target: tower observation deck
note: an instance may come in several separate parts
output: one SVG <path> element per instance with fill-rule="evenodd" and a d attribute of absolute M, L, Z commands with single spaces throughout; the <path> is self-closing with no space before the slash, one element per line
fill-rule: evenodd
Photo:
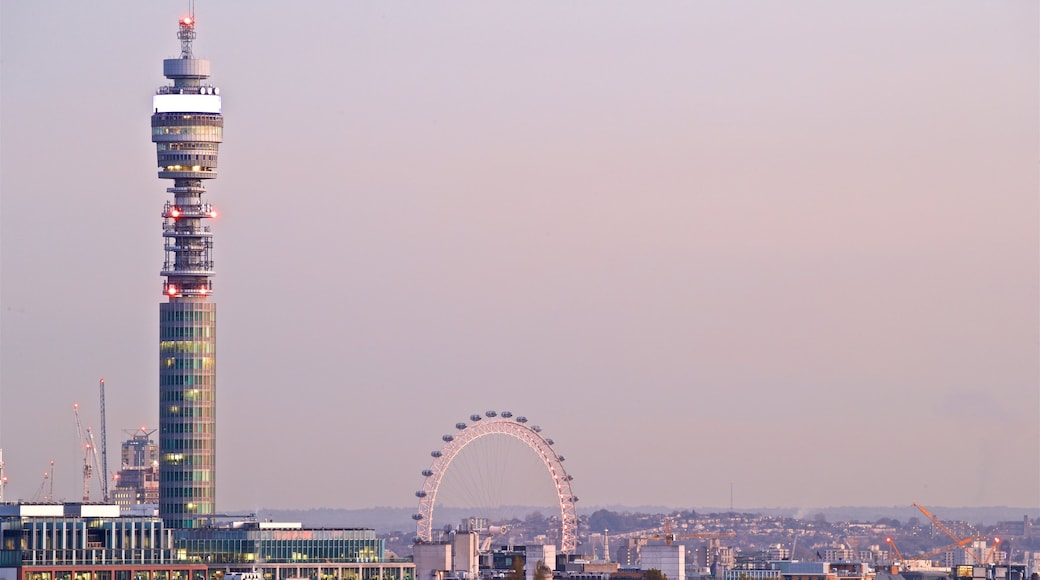
<path fill-rule="evenodd" d="M 166 526 L 174 528 L 195 528 L 206 524 L 215 512 L 215 426 L 216 308 L 209 298 L 213 290 L 213 235 L 207 221 L 217 216 L 214 207 L 203 201 L 204 181 L 217 177 L 218 146 L 222 140 L 223 122 L 219 89 L 209 84 L 210 61 L 193 57 L 192 44 L 195 37 L 195 18 L 186 16 L 179 21 L 180 58 L 164 59 L 163 72 L 172 84 L 160 87 L 153 98 L 152 140 L 156 145 L 159 178 L 173 180 L 173 185 L 166 190 L 173 198 L 166 201 L 162 212 L 165 259 L 159 274 L 163 277 L 162 292 L 168 301 L 160 304 L 159 336 L 159 512 Z"/>

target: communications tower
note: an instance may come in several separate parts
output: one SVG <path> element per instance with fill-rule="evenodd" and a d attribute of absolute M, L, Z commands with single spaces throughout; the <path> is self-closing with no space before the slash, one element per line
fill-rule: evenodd
<path fill-rule="evenodd" d="M 163 278 L 162 291 L 168 301 L 160 304 L 159 397 L 159 512 L 166 526 L 173 528 L 194 528 L 206 525 L 215 512 L 215 424 L 216 310 L 211 298 L 213 269 L 213 235 L 207 221 L 217 216 L 214 208 L 203 200 L 205 180 L 216 178 L 218 153 L 223 127 L 219 89 L 209 84 L 210 61 L 193 57 L 192 44 L 196 36 L 194 15 L 179 20 L 180 57 L 163 60 L 163 75 L 172 83 L 159 88 L 153 99 L 152 140 L 156 145 L 159 178 L 174 181 L 166 191 L 172 195 L 162 210 L 165 259 L 160 274 Z"/>

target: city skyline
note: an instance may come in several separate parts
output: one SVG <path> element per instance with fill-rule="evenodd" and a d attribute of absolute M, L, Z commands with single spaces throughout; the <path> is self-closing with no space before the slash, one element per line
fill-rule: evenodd
<path fill-rule="evenodd" d="M 440 437 L 471 414 L 493 409 L 526 414 L 556 440 L 583 505 L 728 505 L 734 492 L 737 507 L 856 505 L 1040 506 L 1040 292 L 1037 188 L 1038 7 L 1030 3 L 749 3 L 681 5 L 434 4 L 252 3 L 248 9 L 198 3 L 196 54 L 212 61 L 229 119 L 218 181 L 210 188 L 222 212 L 214 224 L 221 319 L 219 509 L 409 506 Z M 77 497 L 80 458 L 72 423 L 73 402 L 95 426 L 97 378 L 105 376 L 109 433 L 157 423 L 156 352 L 161 193 L 148 132 L 151 96 L 165 82 L 155 63 L 177 56 L 170 29 L 187 8 L 180 2 L 136 3 L 115 0 L 87 6 L 72 2 L 4 4 L 0 9 L 0 436 L 10 478 L 7 499 L 29 499 L 52 458 L 57 463 L 56 496 Z"/>

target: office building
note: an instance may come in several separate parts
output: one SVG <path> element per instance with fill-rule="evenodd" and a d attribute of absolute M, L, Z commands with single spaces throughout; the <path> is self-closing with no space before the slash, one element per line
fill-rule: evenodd
<path fill-rule="evenodd" d="M 142 428 L 131 433 L 131 438 L 123 442 L 121 448 L 122 467 L 116 476 L 116 483 L 112 495 L 112 501 L 125 512 L 133 509 L 137 506 L 153 506 L 157 509 L 159 501 L 158 456 L 158 447 L 151 437 L 155 432 Z"/>
<path fill-rule="evenodd" d="M 0 579 L 7 580 L 207 580 L 207 568 L 204 564 L 187 562 L 176 559 L 172 546 L 172 536 L 159 517 L 123 517 L 116 505 L 47 503 L 43 504 L 0 504 Z"/>

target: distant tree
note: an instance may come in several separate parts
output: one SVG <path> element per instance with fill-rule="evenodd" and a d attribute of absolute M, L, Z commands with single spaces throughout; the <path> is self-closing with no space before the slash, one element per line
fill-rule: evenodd
<path fill-rule="evenodd" d="M 552 580 L 552 570 L 546 565 L 544 561 L 539 560 L 536 565 L 534 576 L 534 580 Z"/>
<path fill-rule="evenodd" d="M 667 576 L 660 570 L 655 568 L 650 568 L 652 569 L 648 569 L 644 575 L 644 580 L 667 580 Z"/>
<path fill-rule="evenodd" d="M 626 519 L 617 513 L 605 509 L 601 509 L 592 513 L 589 517 L 589 528 L 597 532 L 606 529 L 618 531 L 627 530 L 625 522 Z"/>
<path fill-rule="evenodd" d="M 548 526 L 547 518 L 538 510 L 527 515 L 524 520 L 524 525 L 531 528 L 540 530 Z"/>
<path fill-rule="evenodd" d="M 813 518 L 814 522 L 820 524 L 825 524 L 828 522 L 824 513 L 820 512 L 821 513 L 816 513 Z"/>

